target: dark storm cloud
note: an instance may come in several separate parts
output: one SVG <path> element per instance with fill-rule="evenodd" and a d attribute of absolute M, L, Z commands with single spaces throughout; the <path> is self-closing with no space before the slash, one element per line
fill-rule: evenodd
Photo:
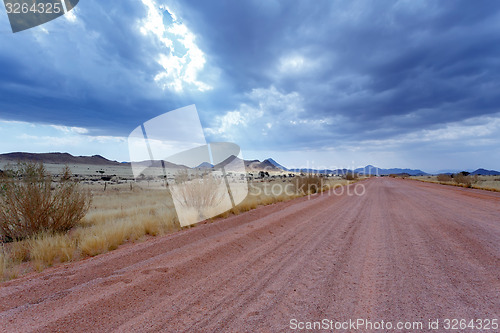
<path fill-rule="evenodd" d="M 137 1 L 121 1 L 114 3 L 89 0 L 81 3 L 75 10 L 77 19 L 73 24 L 62 17 L 43 26 L 16 34 L 0 34 L 2 49 L 0 56 L 1 75 L 0 80 L 0 115 L 2 119 L 86 127 L 100 134 L 125 135 L 136 126 L 152 117 L 184 105 L 183 96 L 163 91 L 154 81 L 154 76 L 163 70 L 156 60 L 159 50 L 168 53 L 155 39 L 141 34 L 138 27 L 138 20 L 146 16 L 145 6 Z"/>
<path fill-rule="evenodd" d="M 139 1 L 104 2 L 87 0 L 77 7 L 78 21 L 69 34 L 55 31 L 46 36 L 39 32 L 0 36 L 1 45 L 7 45 L 0 55 L 2 75 L 0 81 L 0 118 L 86 127 L 102 132 L 124 135 L 140 123 L 164 112 L 193 103 L 197 105 L 203 124 L 211 129 L 208 134 L 214 140 L 231 138 L 221 129 L 235 127 L 240 134 L 236 142 L 244 141 L 256 149 L 264 147 L 279 149 L 319 147 L 369 140 L 383 140 L 422 130 L 436 130 L 450 123 L 464 121 L 470 118 L 498 114 L 500 102 L 500 4 L 496 1 L 303 1 L 164 1 L 196 36 L 196 43 L 205 55 L 206 65 L 199 75 L 214 88 L 203 92 L 192 90 L 180 92 L 160 89 L 153 77 L 163 70 L 157 61 L 158 52 L 170 53 L 159 41 L 140 33 L 137 22 L 146 16 L 146 7 Z M 61 18 L 48 25 L 47 29 L 69 29 Z M 163 22 L 170 24 L 173 19 L 167 12 Z"/>
<path fill-rule="evenodd" d="M 200 37 L 202 46 L 238 90 L 248 91 L 255 88 L 274 86 L 285 93 L 298 92 L 304 97 L 305 112 L 299 115 L 305 119 L 318 119 L 328 116 L 342 115 L 349 121 L 342 126 L 323 127 L 335 138 L 339 134 L 358 139 L 382 138 L 446 123 L 499 112 L 500 98 L 500 28 L 499 3 L 494 1 L 470 2 L 363 1 L 359 2 L 329 1 L 261 2 L 255 1 L 235 2 L 231 1 L 203 2 L 181 1 L 178 7 L 187 23 Z M 311 68 L 295 73 L 278 73 L 280 59 L 291 54 L 299 54 L 315 65 Z"/>

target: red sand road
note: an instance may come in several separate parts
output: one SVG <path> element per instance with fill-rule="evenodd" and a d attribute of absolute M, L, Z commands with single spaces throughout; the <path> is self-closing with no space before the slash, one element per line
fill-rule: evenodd
<path fill-rule="evenodd" d="M 0 288 L 0 330 L 6 332 L 31 331 L 101 332 L 112 331 L 263 332 L 290 331 L 290 320 L 309 321 L 328 319 L 338 321 L 361 318 L 377 321 L 427 321 L 434 318 L 492 319 L 500 317 L 500 193 L 473 190 L 406 180 L 379 178 L 361 182 L 366 188 L 365 196 L 319 196 L 263 207 L 244 214 L 119 249 L 110 253 L 51 269 L 2 284 Z"/>

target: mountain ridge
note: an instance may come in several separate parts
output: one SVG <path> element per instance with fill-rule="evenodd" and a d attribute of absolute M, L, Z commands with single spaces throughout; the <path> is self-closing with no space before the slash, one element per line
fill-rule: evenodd
<path fill-rule="evenodd" d="M 378 175 L 401 174 L 406 173 L 413 176 L 436 174 L 434 173 L 427 173 L 419 169 L 399 168 L 380 168 L 370 165 L 352 170 L 350 169 L 324 169 L 294 168 L 290 169 L 280 164 L 272 158 L 268 158 L 262 161 L 257 159 L 253 160 L 243 160 L 244 164 L 247 169 L 254 170 L 282 171 L 295 172 L 329 174 L 344 174 L 349 172 L 353 172 L 368 175 Z M 131 165 L 131 162 L 121 162 L 110 160 L 100 155 L 84 156 L 75 156 L 65 152 L 34 153 L 22 152 L 12 152 L 8 153 L 0 154 L 0 161 L 8 162 L 29 161 L 40 162 L 52 164 L 78 164 L 108 166 Z M 196 167 L 202 169 L 219 168 L 229 163 L 234 159 L 239 157 L 231 156 L 214 166 L 207 162 L 205 162 Z M 471 172 L 471 175 L 500 175 L 500 171 L 479 168 Z M 162 167 L 161 161 L 141 161 L 133 163 L 144 164 L 151 166 Z M 171 163 L 165 161 L 163 164 L 168 168 L 188 168 L 188 167 Z"/>
<path fill-rule="evenodd" d="M 263 161 L 264 162 L 268 162 L 275 166 L 276 167 L 285 171 L 289 171 L 289 169 L 288 169 L 277 162 L 273 159 L 272 158 L 268 158 Z"/>
<path fill-rule="evenodd" d="M 0 154 L 0 160 L 3 160 L 11 162 L 23 162 L 28 161 L 58 164 L 74 164 L 97 165 L 121 165 L 122 163 L 115 161 L 110 160 L 100 155 L 84 156 L 75 156 L 68 153 L 53 152 L 47 153 L 38 153 L 16 152 Z"/>
<path fill-rule="evenodd" d="M 489 170 L 481 168 L 480 168 L 476 170 L 472 172 L 471 171 L 471 175 L 493 175 L 495 176 L 500 175 L 500 172 L 495 170 Z"/>

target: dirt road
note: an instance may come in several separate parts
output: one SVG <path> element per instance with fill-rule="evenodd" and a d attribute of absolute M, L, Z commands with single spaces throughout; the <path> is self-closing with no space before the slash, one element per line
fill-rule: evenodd
<path fill-rule="evenodd" d="M 292 331 L 294 323 L 327 319 L 340 322 L 361 318 L 377 322 L 415 321 L 424 323 L 423 329 L 398 331 L 427 331 L 428 319 L 452 319 L 500 319 L 500 194 L 413 181 L 382 178 L 363 181 L 367 193 L 362 196 L 319 196 L 263 207 L 250 212 L 138 244 L 131 244 L 110 253 L 4 283 L 0 288 L 0 330 L 7 332 L 30 331 L 121 331 L 209 332 L 213 331 L 250 332 Z M 370 331 L 359 326 L 359 332 Z M 350 328 L 341 331 L 357 331 Z"/>

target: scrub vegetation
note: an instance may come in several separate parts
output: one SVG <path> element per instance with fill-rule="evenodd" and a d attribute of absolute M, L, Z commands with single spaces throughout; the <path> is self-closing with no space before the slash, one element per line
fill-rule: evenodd
<path fill-rule="evenodd" d="M 500 192 L 500 176 L 492 176 L 472 175 L 465 173 L 449 174 L 442 174 L 434 176 L 426 176 L 410 177 L 414 179 L 427 182 L 437 183 L 445 185 L 458 186 L 462 187 L 479 189 L 491 191 Z"/>
<path fill-rule="evenodd" d="M 125 243 L 145 240 L 149 237 L 167 234 L 181 229 L 176 213 L 173 200 L 164 180 L 133 181 L 113 184 L 89 184 L 76 181 L 77 177 L 72 177 L 67 167 L 58 175 L 50 176 L 41 164 L 22 164 L 14 171 L 5 172 L 2 181 L 1 217 L 0 280 L 12 279 L 34 270 L 39 271 L 54 265 L 104 253 L 115 249 Z M 261 206 L 289 200 L 306 195 L 310 195 L 345 185 L 351 182 L 340 177 L 321 177 L 317 175 L 297 175 L 293 176 L 273 175 L 258 179 L 249 179 L 247 197 L 240 203 L 231 209 L 207 221 L 212 221 L 232 215 L 237 215 Z M 206 198 L 186 191 L 185 197 Z M 200 205 L 206 204 L 205 200 L 201 200 Z"/>

